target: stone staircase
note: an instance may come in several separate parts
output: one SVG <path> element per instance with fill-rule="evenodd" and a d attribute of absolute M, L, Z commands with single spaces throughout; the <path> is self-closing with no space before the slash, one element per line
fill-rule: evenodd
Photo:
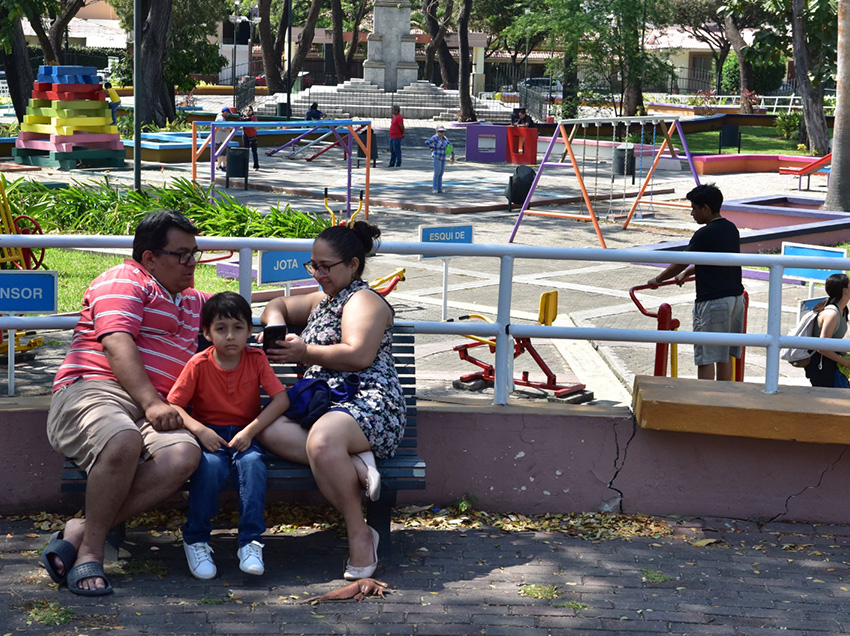
<path fill-rule="evenodd" d="M 394 93 L 388 93 L 374 84 L 361 79 L 353 79 L 336 86 L 313 86 L 309 90 L 291 95 L 292 113 L 296 117 L 304 114 L 312 102 L 318 102 L 320 110 L 332 119 L 368 119 L 389 118 L 391 107 L 398 104 L 405 119 L 426 119 L 445 122 L 456 121 L 459 107 L 457 90 L 443 90 L 429 82 L 422 80 L 413 83 Z M 512 112 L 511 106 L 496 101 L 473 98 L 473 102 L 478 118 L 493 123 L 509 123 Z M 286 101 L 285 93 L 266 97 L 259 97 L 255 103 L 255 111 L 260 115 L 275 116 L 277 101 Z"/>

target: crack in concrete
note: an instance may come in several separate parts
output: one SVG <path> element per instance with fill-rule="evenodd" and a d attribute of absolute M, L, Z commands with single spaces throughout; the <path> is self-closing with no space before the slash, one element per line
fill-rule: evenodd
<path fill-rule="evenodd" d="M 808 485 L 798 492 L 793 493 L 786 498 L 784 506 L 784 510 L 766 521 L 765 523 L 770 523 L 789 513 L 790 503 L 792 499 L 800 496 L 808 490 L 812 489 L 816 489 L 820 487 L 827 473 L 831 471 L 842 459 L 846 452 L 848 447 L 845 445 L 836 459 L 825 467 L 818 478 L 817 484 L 813 485 Z"/>
<path fill-rule="evenodd" d="M 614 425 L 614 431 L 616 450 L 616 455 L 614 459 L 614 467 L 615 471 L 610 481 L 608 482 L 607 487 L 617 493 L 617 497 L 613 498 L 607 502 L 605 507 L 610 510 L 616 504 L 618 513 L 623 514 L 623 492 L 613 485 L 624 466 L 629 445 L 635 437 L 637 429 L 637 422 L 633 416 L 631 433 L 621 452 L 618 430 L 618 425 Z"/>

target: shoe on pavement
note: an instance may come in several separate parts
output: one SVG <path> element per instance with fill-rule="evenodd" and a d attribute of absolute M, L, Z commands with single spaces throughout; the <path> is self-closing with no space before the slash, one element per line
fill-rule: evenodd
<path fill-rule="evenodd" d="M 240 570 L 246 573 L 254 575 L 262 575 L 264 572 L 264 565 L 262 553 L 264 545 L 257 541 L 252 542 L 238 549 L 237 555 L 240 561 Z"/>
<path fill-rule="evenodd" d="M 213 579 L 217 575 L 217 570 L 211 555 L 213 551 L 209 544 L 204 542 L 189 544 L 184 542 L 184 549 L 191 574 L 196 578 L 203 580 Z"/>

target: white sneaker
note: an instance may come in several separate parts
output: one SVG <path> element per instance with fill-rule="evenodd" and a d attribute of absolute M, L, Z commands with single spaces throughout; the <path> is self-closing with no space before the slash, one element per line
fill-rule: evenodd
<path fill-rule="evenodd" d="M 208 543 L 200 542 L 193 544 L 188 544 L 184 542 L 184 549 L 191 574 L 196 578 L 203 580 L 213 579 L 217 575 L 217 570 L 211 555 L 213 550 Z"/>
<path fill-rule="evenodd" d="M 256 575 L 262 575 L 264 572 L 264 565 L 262 553 L 264 545 L 257 541 L 254 541 L 244 546 L 237 551 L 237 555 L 240 561 L 240 570 L 246 573 Z"/>

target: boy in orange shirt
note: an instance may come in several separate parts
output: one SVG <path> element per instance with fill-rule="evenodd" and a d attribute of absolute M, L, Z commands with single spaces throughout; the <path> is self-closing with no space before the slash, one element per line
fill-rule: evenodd
<path fill-rule="evenodd" d="M 219 496 L 234 469 L 239 491 L 240 519 L 238 533 L 240 569 L 249 574 L 261 575 L 264 571 L 261 536 L 265 529 L 264 514 L 267 478 L 262 449 L 254 439 L 256 435 L 289 408 L 289 400 L 283 385 L 273 372 L 263 351 L 245 346 L 252 330 L 252 315 L 250 305 L 242 296 L 233 292 L 224 292 L 211 297 L 202 308 L 202 325 L 204 336 L 213 346 L 193 356 L 184 368 L 168 395 L 168 400 L 182 416 L 185 428 L 197 437 L 203 450 L 200 465 L 190 480 L 187 521 L 183 529 L 184 549 L 192 576 L 201 579 L 213 579 L 217 571 L 211 556 L 213 550 L 209 545 L 212 522 L 219 510 Z M 261 409 L 260 394 L 261 386 L 272 399 L 265 409 Z M 191 415 L 186 411 L 191 406 Z"/>

